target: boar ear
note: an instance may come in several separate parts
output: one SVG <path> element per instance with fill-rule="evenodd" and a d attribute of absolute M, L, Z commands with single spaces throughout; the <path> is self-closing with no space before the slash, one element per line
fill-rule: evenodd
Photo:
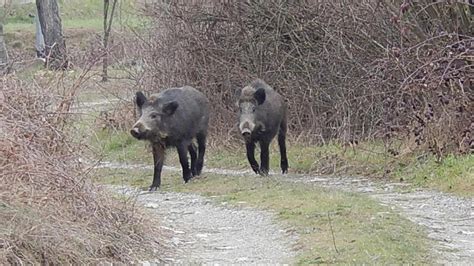
<path fill-rule="evenodd" d="M 257 101 L 258 105 L 263 104 L 266 98 L 266 96 L 265 89 L 264 88 L 260 88 L 256 90 L 254 94 L 254 97 Z"/>
<path fill-rule="evenodd" d="M 136 95 L 135 100 L 138 107 L 141 108 L 146 101 L 146 96 L 140 91 L 138 91 L 137 93 L 136 91 Z"/>
<path fill-rule="evenodd" d="M 163 105 L 163 113 L 165 113 L 167 115 L 171 115 L 175 112 L 179 105 L 176 101 L 172 101 Z"/>

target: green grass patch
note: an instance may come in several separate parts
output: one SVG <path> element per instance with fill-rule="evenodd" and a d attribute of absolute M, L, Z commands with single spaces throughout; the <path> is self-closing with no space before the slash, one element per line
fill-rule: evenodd
<path fill-rule="evenodd" d="M 196 193 L 208 196 L 213 196 L 218 200 L 237 205 L 245 205 L 267 210 L 275 213 L 282 222 L 294 229 L 299 236 L 298 243 L 298 248 L 300 252 L 297 262 L 301 264 L 323 263 L 366 264 L 401 264 L 405 263 L 416 264 L 429 263 L 433 260 L 429 255 L 430 242 L 420 227 L 401 217 L 389 208 L 381 206 L 371 199 L 365 196 L 320 188 L 306 184 L 287 182 L 276 177 L 271 178 L 226 176 L 208 174 L 185 185 L 182 181 L 180 172 L 171 172 L 163 171 L 162 190 Z M 99 182 L 118 185 L 123 184 L 137 186 L 145 188 L 151 184 L 152 178 L 152 170 L 124 170 L 102 169 L 95 175 L 100 176 Z"/>
<path fill-rule="evenodd" d="M 288 155 L 291 173 L 308 173 L 322 175 L 362 175 L 377 178 L 390 178 L 395 181 L 404 181 L 409 182 L 416 186 L 431 188 L 464 196 L 474 197 L 474 155 L 452 156 L 445 157 L 441 162 L 437 162 L 436 157 L 429 155 L 420 156 L 414 153 L 400 157 L 396 157 L 386 152 L 382 144 L 373 143 L 363 143 L 354 148 L 347 148 L 333 142 L 323 146 L 317 146 L 294 144 L 288 145 Z M 150 149 L 143 148 L 145 144 L 137 144 L 141 143 L 128 136 L 128 132 L 117 132 L 112 134 L 104 134 L 99 136 L 98 143 L 105 145 L 113 145 L 116 149 L 108 149 L 104 151 L 108 158 L 131 162 L 152 163 Z M 249 169 L 244 146 L 232 149 L 216 148 L 207 148 L 205 167 L 214 168 L 239 169 Z M 272 171 L 280 172 L 280 157 L 277 145 L 273 142 L 270 155 L 270 167 Z M 172 164 L 177 165 L 177 155 L 172 148 L 168 153 L 168 161 Z M 127 140 L 123 147 L 117 144 L 106 144 L 110 141 L 118 142 Z M 256 155 L 258 161 L 259 152 L 257 148 Z"/>
<path fill-rule="evenodd" d="M 238 169 L 244 169 L 249 167 L 248 162 L 246 158 L 246 154 L 245 149 L 214 149 L 210 148 L 206 150 L 205 167 L 215 168 Z"/>
<path fill-rule="evenodd" d="M 87 29 L 99 31 L 103 29 L 103 0 L 62 0 L 59 4 L 63 28 L 68 29 Z M 29 17 L 30 14 L 36 15 L 36 5 L 32 3 L 21 5 L 12 5 L 7 15 L 0 12 L 0 17 L 4 17 L 5 22 L 4 31 L 7 33 L 22 31 L 28 31 L 35 32 L 34 18 Z M 120 1 L 116 9 L 114 24 L 114 28 L 120 24 L 132 27 L 138 27 L 143 23 L 143 19 L 137 15 L 137 9 L 135 1 L 126 0 Z"/>
<path fill-rule="evenodd" d="M 135 140 L 131 135 L 124 132 L 112 133 L 115 131 L 109 130 L 101 130 L 91 137 L 92 141 L 92 146 L 103 159 L 107 161 L 142 163 L 153 163 L 151 149 L 147 142 Z"/>
<path fill-rule="evenodd" d="M 470 154 L 461 156 L 449 155 L 438 162 L 434 156 L 410 157 L 407 161 L 406 165 L 399 165 L 395 171 L 394 176 L 399 179 L 404 179 L 417 185 L 439 189 L 443 191 L 450 192 L 463 196 L 474 197 L 474 155 Z"/>
<path fill-rule="evenodd" d="M 86 29 L 96 31 L 103 31 L 103 21 L 101 16 L 92 18 L 64 18 L 62 21 L 62 25 L 64 29 Z M 5 33 L 12 33 L 20 31 L 25 32 L 29 32 L 34 33 L 35 29 L 35 26 L 32 21 L 23 21 L 21 22 L 16 22 L 5 24 L 4 29 Z M 137 26 L 140 25 L 140 21 L 135 18 L 130 18 L 125 26 L 139 27 Z M 114 27 L 118 27 L 118 23 L 114 23 Z"/>
<path fill-rule="evenodd" d="M 78 29 L 80 28 L 91 29 L 99 31 L 103 29 L 103 21 L 100 16 L 95 18 L 91 18 L 87 19 L 77 18 L 67 19 L 63 21 L 63 27 L 67 29 L 70 28 Z"/>
<path fill-rule="evenodd" d="M 96 182 L 104 184 L 117 185 L 124 185 L 137 187 L 141 187 L 145 189 L 151 185 L 153 173 L 153 170 L 129 169 L 119 169 L 99 168 L 101 169 L 96 169 L 93 175 Z"/>

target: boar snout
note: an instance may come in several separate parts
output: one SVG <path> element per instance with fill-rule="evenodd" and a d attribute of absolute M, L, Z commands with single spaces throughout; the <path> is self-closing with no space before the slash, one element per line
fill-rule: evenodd
<path fill-rule="evenodd" d="M 240 131 L 241 134 L 242 132 L 242 135 L 251 134 L 255 126 L 254 124 L 248 121 L 245 121 L 239 125 Z"/>
<path fill-rule="evenodd" d="M 143 124 L 140 123 L 136 123 L 132 128 L 130 131 L 130 134 L 134 137 L 140 140 L 141 139 L 145 139 L 149 131 L 149 130 L 144 127 Z"/>
<path fill-rule="evenodd" d="M 139 128 L 132 128 L 130 131 L 131 135 L 136 138 L 139 139 L 140 139 L 140 133 L 138 129 Z"/>
<path fill-rule="evenodd" d="M 251 132 L 249 131 L 244 131 L 246 132 L 242 132 L 242 136 L 243 136 L 245 140 L 250 140 L 251 134 Z"/>
<path fill-rule="evenodd" d="M 251 123 L 247 121 L 244 121 L 246 122 L 240 124 L 240 131 L 242 135 L 245 139 L 250 139 L 251 134 L 255 126 Z"/>

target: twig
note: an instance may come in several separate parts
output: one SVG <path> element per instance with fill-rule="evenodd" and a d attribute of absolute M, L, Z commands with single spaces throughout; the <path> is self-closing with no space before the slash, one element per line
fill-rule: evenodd
<path fill-rule="evenodd" d="M 332 225 L 332 222 L 330 217 L 330 213 L 328 210 L 328 218 L 331 231 L 333 243 L 333 245 L 335 249 L 336 253 L 340 254 L 339 253 L 339 252 L 336 246 L 335 237 Z"/>

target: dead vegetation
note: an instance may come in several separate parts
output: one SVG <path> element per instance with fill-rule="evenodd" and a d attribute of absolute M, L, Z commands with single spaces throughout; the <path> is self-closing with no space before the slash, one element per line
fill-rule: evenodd
<path fill-rule="evenodd" d="M 71 116 L 69 112 L 75 92 L 81 83 L 79 79 L 69 88 L 65 88 L 62 94 L 55 94 L 56 89 L 40 87 L 38 84 L 23 82 L 12 75 L 2 77 L 0 96 L 1 131 L 0 146 L 0 167 L 1 171 L 0 192 L 0 264 L 83 264 L 105 262 L 131 262 L 152 257 L 159 258 L 164 249 L 157 238 L 161 233 L 134 208 L 134 202 L 116 199 L 90 182 L 88 171 L 79 159 L 84 147 L 81 139 L 72 139 L 69 133 Z"/>
<path fill-rule="evenodd" d="M 95 129 L 108 130 L 129 131 L 131 127 L 131 123 L 135 120 L 137 116 L 135 108 L 134 103 L 127 101 L 121 101 L 113 106 L 112 110 L 101 111 L 95 121 Z"/>
<path fill-rule="evenodd" d="M 474 111 L 472 105 L 473 46 L 472 5 L 467 1 L 380 1 L 368 0 L 356 4 L 350 1 L 245 1 L 236 3 L 232 1 L 179 1 L 160 3 L 147 7 L 146 12 L 153 21 L 153 31 L 148 35 L 141 35 L 133 48 L 141 54 L 144 75 L 140 77 L 140 83 L 149 90 L 185 84 L 194 86 L 205 92 L 212 102 L 214 136 L 230 136 L 235 119 L 234 90 L 256 77 L 261 77 L 283 94 L 290 104 L 290 131 L 295 138 L 320 143 L 335 140 L 352 144 L 369 139 L 384 139 L 387 143 L 402 139 L 410 150 L 429 150 L 440 157 L 450 153 L 468 153 L 472 151 L 472 124 Z"/>

